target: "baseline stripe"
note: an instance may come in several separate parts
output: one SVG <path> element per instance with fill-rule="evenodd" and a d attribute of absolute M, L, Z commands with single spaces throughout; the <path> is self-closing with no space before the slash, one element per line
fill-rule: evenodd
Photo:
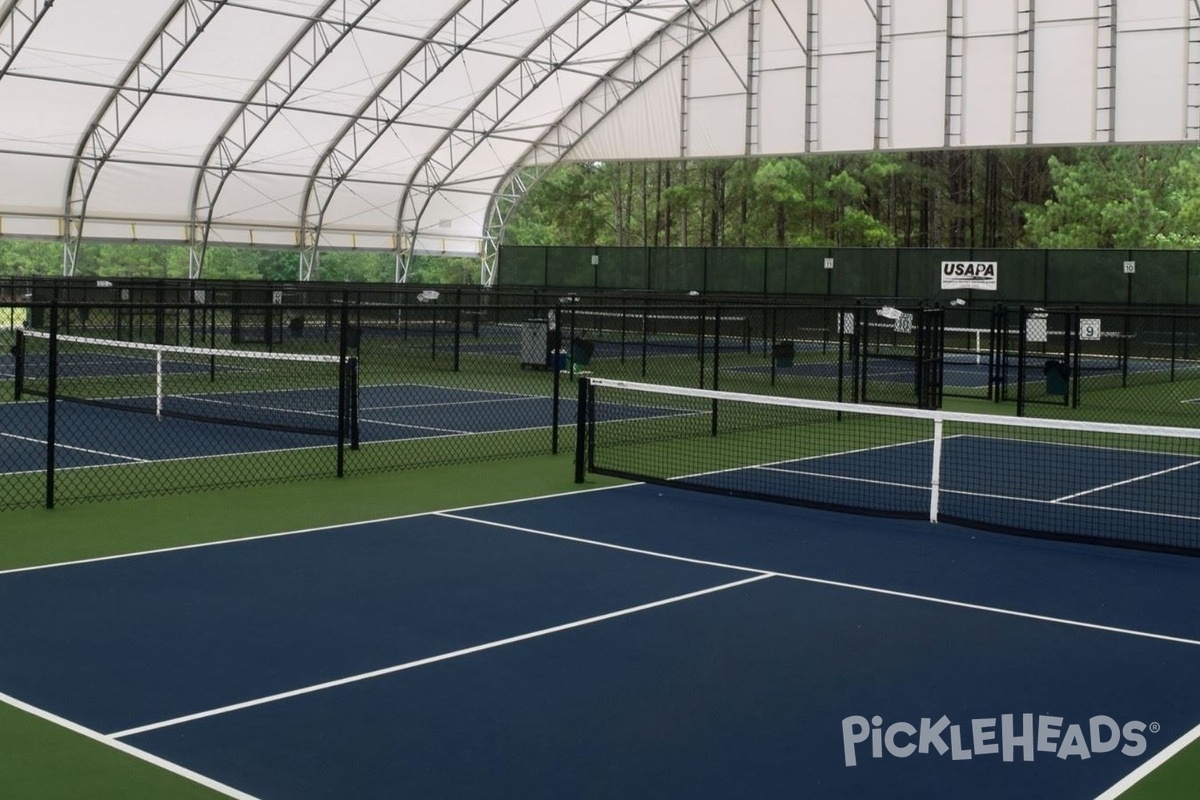
<path fill-rule="evenodd" d="M 1121 780 L 1096 798 L 1096 800 L 1114 800 L 1131 788 L 1170 759 L 1200 738 L 1200 725 L 1198 725 L 1147 760 Z"/>
<path fill-rule="evenodd" d="M 105 735 L 0 692 L 0 702 L 64 728 L 70 731 L 156 766 L 237 800 L 256 800 L 255 797 L 203 775 L 130 745 Z"/>
<path fill-rule="evenodd" d="M 1103 485 L 1058 498 L 1050 502 L 1060 503 L 1086 495 L 1146 480 L 1168 474 L 1200 465 L 1200 461 L 1194 461 L 1127 479 Z"/>

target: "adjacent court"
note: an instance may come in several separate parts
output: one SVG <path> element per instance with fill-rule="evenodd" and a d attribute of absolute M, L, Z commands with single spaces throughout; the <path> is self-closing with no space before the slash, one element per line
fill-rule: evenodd
<path fill-rule="evenodd" d="M 57 404 L 57 465 L 64 468 L 231 455 L 330 446 L 338 430 L 336 396 L 321 398 L 328 390 L 282 390 L 257 392 L 209 393 L 202 396 L 181 395 L 167 398 L 168 413 L 159 418 L 154 413 L 154 396 L 119 398 L 130 410 L 61 401 Z M 549 427 L 554 419 L 554 397 L 424 385 L 363 386 L 358 397 L 358 429 L 361 442 L 376 443 L 423 438 L 472 435 Z M 46 404 L 42 402 L 0 403 L 0 436 L 8 440 L 4 473 L 36 471 L 45 463 Z M 239 424 L 218 424 L 193 418 L 221 405 L 237 408 Z M 619 418 L 663 416 L 674 412 L 649 407 L 615 406 L 609 412 Z M 559 418 L 562 425 L 574 425 L 577 404 L 571 399 L 560 403 Z M 323 433 L 285 429 L 299 423 Z M 246 425 L 258 418 L 264 419 L 262 425 Z"/>
<path fill-rule="evenodd" d="M 0 693 L 168 762 L 240 797 L 643 797 L 947 796 L 1092 798 L 1102 794 L 1178 739 L 1200 732 L 1200 622 L 1191 611 L 1200 563 L 1191 558 L 1028 540 L 918 522 L 874 519 L 640 485 L 0 574 L 0 637 L 12 645 L 0 665 Z"/>

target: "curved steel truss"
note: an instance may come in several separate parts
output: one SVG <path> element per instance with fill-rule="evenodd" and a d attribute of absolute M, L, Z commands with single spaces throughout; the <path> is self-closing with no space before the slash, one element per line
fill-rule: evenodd
<path fill-rule="evenodd" d="M 789 155 L 829 152 L 1200 140 L 1200 0 L 1149 3 L 1128 0 L 657 0 L 243 0 L 0 0 L 0 222 L 4 235 L 62 240 L 64 273 L 75 272 L 83 237 L 189 244 L 189 275 L 199 276 L 212 243 L 295 249 L 302 278 L 314 277 L 321 249 L 361 247 L 395 254 L 397 279 L 404 280 L 416 254 L 437 253 L 482 258 L 484 283 L 492 282 L 498 244 L 526 192 L 553 165 L 572 158 L 605 161 Z"/>
<path fill-rule="evenodd" d="M 63 269 L 65 275 L 74 275 L 89 200 L 100 172 L 121 140 L 172 68 L 204 30 L 208 23 L 225 5 L 228 0 L 177 0 L 142 47 L 134 60 L 129 63 L 116 86 L 108 94 L 96 112 L 77 146 L 67 184 L 64 212 L 64 246 Z"/>
<path fill-rule="evenodd" d="M 305 82 L 353 30 L 365 20 L 381 0 L 324 0 L 317 12 L 292 39 L 227 121 L 207 149 L 192 190 L 191 225 L 189 240 L 189 277 L 196 278 L 200 276 L 212 225 L 215 206 L 224 186 L 251 148 L 295 96 Z"/>
<path fill-rule="evenodd" d="M 533 143 L 501 179 L 488 207 L 482 257 L 481 283 L 492 286 L 496 277 L 496 258 L 505 227 L 533 186 L 551 169 L 563 160 L 574 146 L 648 80 L 672 62 L 683 57 L 691 47 L 745 11 L 758 5 L 761 0 L 715 0 L 688 7 L 643 43 L 627 58 L 608 72 Z"/>

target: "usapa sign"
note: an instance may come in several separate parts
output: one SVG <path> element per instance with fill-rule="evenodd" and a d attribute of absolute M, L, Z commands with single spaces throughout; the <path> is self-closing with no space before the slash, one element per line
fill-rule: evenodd
<path fill-rule="evenodd" d="M 977 289 L 995 291 L 997 287 L 998 262 L 948 261 L 943 261 L 941 271 L 941 289 L 946 290 Z"/>

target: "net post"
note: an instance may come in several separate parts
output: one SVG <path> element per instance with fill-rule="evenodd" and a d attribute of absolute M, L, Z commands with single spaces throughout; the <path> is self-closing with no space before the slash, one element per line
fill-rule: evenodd
<path fill-rule="evenodd" d="M 453 372 L 460 372 L 461 323 L 462 315 L 461 296 L 461 289 L 456 289 L 455 295 L 453 349 Z"/>
<path fill-rule="evenodd" d="M 16 340 L 13 347 L 14 365 L 14 401 L 19 402 L 22 398 L 25 372 L 26 350 L 26 341 L 24 329 L 18 328 L 16 332 Z"/>
<path fill-rule="evenodd" d="M 838 306 L 836 313 L 838 340 L 838 352 L 836 402 L 844 402 L 844 388 L 846 360 L 848 356 L 845 326 L 846 314 L 844 307 Z"/>
<path fill-rule="evenodd" d="M 1178 318 L 1176 314 L 1172 312 L 1171 321 L 1170 350 L 1170 381 L 1175 383 L 1176 377 L 1176 359 L 1177 327 Z"/>
<path fill-rule="evenodd" d="M 163 366 L 162 351 L 160 348 L 155 350 L 155 382 L 156 386 L 155 397 L 155 413 L 156 419 L 161 420 L 162 416 L 164 387 L 163 382 Z"/>
<path fill-rule="evenodd" d="M 648 340 L 649 333 L 647 328 L 648 322 L 648 311 L 647 300 L 643 300 L 641 319 L 641 359 L 640 363 L 641 369 L 640 374 L 643 379 L 647 376 Z"/>
<path fill-rule="evenodd" d="M 1128 388 L 1129 366 L 1130 315 L 1128 308 L 1123 314 L 1123 325 L 1121 337 L 1119 340 L 1119 357 L 1122 373 L 1122 388 Z M 1132 280 L 1132 274 L 1126 277 Z"/>
<path fill-rule="evenodd" d="M 1001 315 L 1001 306 L 997 304 L 992 307 L 988 347 L 988 399 L 992 402 L 1000 402 L 1002 393 L 1000 377 L 1000 373 L 1004 363 L 997 358 L 1002 354 L 1002 345 L 1001 326 L 1006 323 Z"/>
<path fill-rule="evenodd" d="M 574 350 L 577 335 L 577 330 L 576 303 L 579 298 L 575 297 L 570 307 L 570 337 L 565 348 L 559 348 L 565 350 L 569 367 L 569 374 L 572 381 L 575 377 Z"/>
<path fill-rule="evenodd" d="M 1018 309 L 1018 347 L 1017 370 L 1017 417 L 1025 416 L 1026 381 L 1025 380 L 1027 364 L 1026 352 L 1027 348 L 1028 320 L 1025 306 L 1021 305 Z"/>
<path fill-rule="evenodd" d="M 1069 324 L 1067 335 L 1074 340 L 1074 348 L 1072 354 L 1072 360 L 1069 365 L 1071 373 L 1071 390 L 1068 402 L 1071 408 L 1079 408 L 1081 387 L 1082 347 L 1082 342 L 1078 335 L 1081 312 L 1077 305 L 1074 317 Z"/>
<path fill-rule="evenodd" d="M 590 379 L 583 375 L 578 383 L 578 393 L 576 417 L 576 441 L 574 482 L 578 484 L 584 483 L 586 474 L 588 441 L 587 437 L 589 410 L 588 400 L 590 388 Z"/>
<path fill-rule="evenodd" d="M 431 306 L 430 351 L 432 361 L 437 361 L 437 342 L 438 332 L 439 310 L 437 305 L 434 302 Z M 360 297 L 359 308 L 359 312 L 361 316 L 361 299 Z"/>
<path fill-rule="evenodd" d="M 346 435 L 347 431 L 347 360 L 349 319 L 348 294 L 344 292 L 341 311 L 338 362 L 338 408 L 337 419 L 336 476 L 340 478 L 344 477 Z"/>
<path fill-rule="evenodd" d="M 551 311 L 553 326 L 553 335 L 548 332 L 547 341 L 547 356 L 552 374 L 552 432 L 551 453 L 556 455 L 559 451 L 559 432 L 560 424 L 559 407 L 561 396 L 561 373 L 558 362 L 559 352 L 562 348 L 562 324 L 561 305 L 556 304 L 555 308 Z"/>
<path fill-rule="evenodd" d="M 56 415 L 57 403 L 58 356 L 58 302 L 55 298 L 50 307 L 50 329 L 47 374 L 48 381 L 47 394 L 46 464 L 45 505 L 46 509 L 53 509 L 55 500 Z"/>
<path fill-rule="evenodd" d="M 620 339 L 620 350 L 619 355 L 620 363 L 624 366 L 626 358 L 627 317 L 627 297 L 621 296 Z"/>
<path fill-rule="evenodd" d="M 714 311 L 714 337 L 712 390 L 719 391 L 720 352 L 721 346 L 721 326 L 722 316 L 721 309 L 719 305 Z M 713 398 L 711 404 L 711 436 L 716 437 L 718 432 L 718 400 Z"/>
<path fill-rule="evenodd" d="M 775 353 L 778 342 L 777 337 L 778 332 L 777 323 L 777 319 L 778 307 L 773 305 L 770 309 L 770 386 L 776 385 L 776 373 L 777 367 Z M 764 316 L 768 313 L 764 309 Z M 766 326 L 764 325 L 764 333 Z"/>
<path fill-rule="evenodd" d="M 940 479 L 942 454 L 944 421 L 940 414 L 934 417 L 934 429 L 932 463 L 930 482 L 930 498 L 929 521 L 933 523 L 938 523 Z"/>
<path fill-rule="evenodd" d="M 349 398 L 347 398 L 349 409 L 350 441 L 352 450 L 358 450 L 360 446 L 359 401 L 359 357 L 350 357 L 348 361 L 349 376 L 348 387 Z"/>

